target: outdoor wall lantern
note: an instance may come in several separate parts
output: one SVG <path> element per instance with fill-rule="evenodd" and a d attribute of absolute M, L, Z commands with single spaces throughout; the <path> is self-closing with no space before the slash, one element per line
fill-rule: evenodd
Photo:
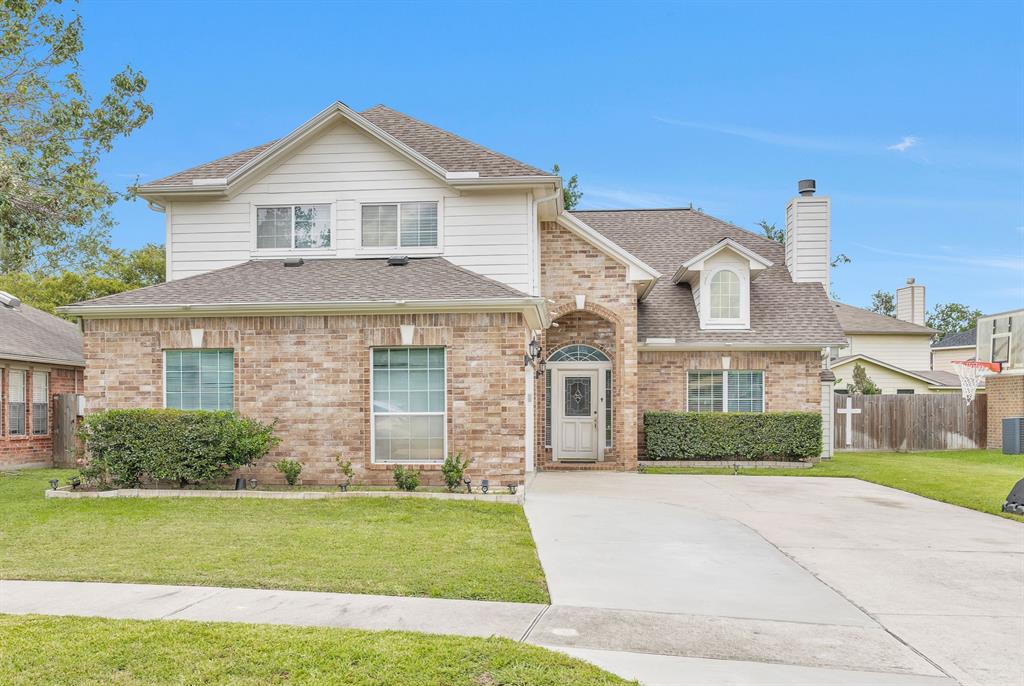
<path fill-rule="evenodd" d="M 529 366 L 531 363 L 539 358 L 542 350 L 542 347 L 535 337 L 533 338 L 528 345 L 528 352 L 524 359 L 524 366 Z"/>
<path fill-rule="evenodd" d="M 57 490 L 59 486 L 59 480 L 57 479 L 52 479 L 48 481 L 51 487 L 51 490 Z"/>
<path fill-rule="evenodd" d="M 471 480 L 470 478 L 466 478 L 465 480 L 464 478 L 464 483 L 467 489 L 467 493 L 472 493 Z"/>
<path fill-rule="evenodd" d="M 511 495 L 515 495 L 517 491 L 517 485 L 515 484 L 509 484 L 508 487 L 509 491 Z"/>
<path fill-rule="evenodd" d="M 489 489 L 489 480 L 484 478 L 481 482 L 480 486 L 482 493 L 487 494 Z"/>

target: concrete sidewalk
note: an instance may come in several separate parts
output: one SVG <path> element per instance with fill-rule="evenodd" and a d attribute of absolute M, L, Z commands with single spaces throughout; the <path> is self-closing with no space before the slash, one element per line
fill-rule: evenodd
<path fill-rule="evenodd" d="M 874 628 L 849 625 L 831 629 L 798 622 L 731 621 L 713 617 L 566 606 L 253 589 L 74 582 L 52 582 L 0 580 L 0 613 L 92 616 L 125 619 L 217 621 L 384 630 L 399 630 L 484 637 L 499 636 L 565 652 L 651 686 L 690 684 L 833 684 L 845 686 L 944 686 L 952 683 L 927 663 Z"/>

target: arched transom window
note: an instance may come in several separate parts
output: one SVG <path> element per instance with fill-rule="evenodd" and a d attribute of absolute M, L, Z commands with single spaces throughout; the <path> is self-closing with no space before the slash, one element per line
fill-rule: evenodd
<path fill-rule="evenodd" d="M 739 277 L 734 271 L 723 269 L 714 274 L 711 279 L 709 287 L 710 293 L 710 314 L 712 319 L 738 319 L 741 315 L 741 286 Z"/>
<path fill-rule="evenodd" d="M 559 349 L 550 355 L 547 362 L 584 362 L 593 361 L 606 362 L 610 360 L 603 352 L 593 347 L 585 345 L 570 345 Z"/>

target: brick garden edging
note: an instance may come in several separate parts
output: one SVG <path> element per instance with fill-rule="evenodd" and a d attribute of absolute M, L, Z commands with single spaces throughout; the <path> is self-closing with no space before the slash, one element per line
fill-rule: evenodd
<path fill-rule="evenodd" d="M 336 499 L 368 497 L 438 499 L 446 500 L 479 501 L 497 503 L 523 504 L 525 497 L 525 488 L 521 485 L 516 494 L 451 493 L 435 492 L 371 491 L 301 491 L 297 492 L 279 491 L 192 490 L 182 489 L 113 489 L 105 491 L 87 491 L 57 490 L 49 489 L 45 491 L 45 498 L 69 498 L 73 499 L 88 498 L 236 498 L 303 500 Z"/>
<path fill-rule="evenodd" d="M 747 469 L 802 469 L 814 467 L 814 462 L 789 461 L 745 460 L 641 460 L 638 464 L 644 467 L 677 467 L 708 468 L 732 468 L 736 466 Z"/>

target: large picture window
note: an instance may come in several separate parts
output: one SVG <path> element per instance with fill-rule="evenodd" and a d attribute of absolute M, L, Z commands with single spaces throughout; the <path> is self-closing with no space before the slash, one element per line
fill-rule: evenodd
<path fill-rule="evenodd" d="M 373 461 L 388 463 L 440 463 L 445 459 L 447 398 L 446 387 L 446 357 L 444 347 L 431 348 L 375 348 L 372 352 L 372 395 Z"/>
<path fill-rule="evenodd" d="M 257 236 L 257 249 L 322 249 L 331 247 L 331 204 L 311 204 L 268 207 L 257 207 L 256 212 Z"/>
<path fill-rule="evenodd" d="M 361 227 L 361 244 L 362 248 L 436 247 L 438 243 L 438 204 L 434 202 L 406 202 L 387 204 L 368 204 L 362 206 Z"/>
<path fill-rule="evenodd" d="M 45 372 L 32 372 L 32 403 L 31 422 L 33 435 L 47 435 L 49 426 L 49 374 Z"/>
<path fill-rule="evenodd" d="M 8 434 L 13 435 L 26 435 L 26 424 L 26 372 L 22 370 L 8 370 Z"/>
<path fill-rule="evenodd" d="M 233 411 L 233 350 L 204 350 L 166 350 L 165 355 L 165 407 L 174 409 Z"/>
<path fill-rule="evenodd" d="M 762 371 L 690 371 L 688 375 L 687 408 L 689 412 L 764 412 L 764 388 Z"/>

